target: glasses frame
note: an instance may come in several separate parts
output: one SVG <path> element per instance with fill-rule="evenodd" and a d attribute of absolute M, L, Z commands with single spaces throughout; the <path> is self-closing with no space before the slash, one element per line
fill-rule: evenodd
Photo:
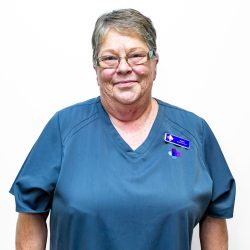
<path fill-rule="evenodd" d="M 156 55 L 156 53 L 154 49 L 150 49 L 146 54 L 147 56 L 147 60 L 145 62 L 136 64 L 135 65 L 131 65 L 128 61 L 128 55 L 124 56 L 126 57 L 121 57 L 117 56 L 118 60 L 118 62 L 117 66 L 113 67 L 102 67 L 100 64 L 101 58 L 103 57 L 98 57 L 96 60 L 96 66 L 97 66 L 104 69 L 115 69 L 119 66 L 121 59 L 125 59 L 127 64 L 131 66 L 129 67 L 133 67 L 135 66 L 144 64 L 155 57 Z"/>

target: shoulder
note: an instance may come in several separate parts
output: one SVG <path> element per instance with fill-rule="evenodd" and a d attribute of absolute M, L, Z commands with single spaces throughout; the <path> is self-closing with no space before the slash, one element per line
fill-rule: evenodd
<path fill-rule="evenodd" d="M 207 125 L 206 121 L 203 118 L 192 112 L 174 105 L 158 100 L 159 105 L 162 107 L 164 113 L 164 117 L 171 126 L 185 134 L 189 134 L 190 136 L 194 137 L 199 140 L 203 137 L 204 129 Z"/>
<path fill-rule="evenodd" d="M 97 105 L 100 101 L 100 97 L 96 97 L 70 106 L 64 108 L 56 112 L 55 116 L 57 119 L 62 138 L 64 138 L 71 134 L 72 132 L 81 128 L 82 128 L 98 118 L 98 110 Z"/>
<path fill-rule="evenodd" d="M 174 105 L 158 100 L 159 105 L 161 105 L 164 111 L 165 116 L 170 120 L 175 123 L 179 124 L 181 127 L 184 123 L 185 125 L 189 124 L 193 126 L 194 125 L 199 125 L 204 122 L 204 119 L 196 114 L 192 112 Z"/>
<path fill-rule="evenodd" d="M 101 101 L 100 100 L 99 97 L 97 97 L 78 103 L 74 104 L 70 106 L 66 107 L 62 109 L 57 112 L 59 117 L 60 117 L 61 121 L 70 121 L 74 122 L 79 119 L 81 120 L 83 119 L 87 119 L 97 113 L 97 106 L 96 104 Z M 74 118 L 73 120 L 71 119 Z"/>

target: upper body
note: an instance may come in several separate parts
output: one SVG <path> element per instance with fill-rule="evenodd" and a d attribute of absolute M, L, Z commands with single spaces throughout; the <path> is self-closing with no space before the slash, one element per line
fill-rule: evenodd
<path fill-rule="evenodd" d="M 155 41 L 156 35 L 151 20 L 134 10 L 117 10 L 102 16 L 97 20 L 92 39 L 94 67 L 100 89 L 100 97 L 63 109 L 55 114 L 45 128 L 27 158 L 11 189 L 16 198 L 17 211 L 21 213 L 17 229 L 17 247 L 31 246 L 35 249 L 44 249 L 46 240 L 46 216 L 50 211 L 51 249 L 84 249 L 88 250 L 109 249 L 141 249 L 145 250 L 170 249 L 190 249 L 193 229 L 199 222 L 202 249 L 227 249 L 227 236 L 225 218 L 232 218 L 235 189 L 234 181 L 215 137 L 205 121 L 192 113 L 165 103 L 152 97 L 152 86 L 155 79 L 158 60 Z M 164 141 L 165 132 L 190 143 L 189 147 Z M 39 235 L 39 228 L 43 229 Z"/>

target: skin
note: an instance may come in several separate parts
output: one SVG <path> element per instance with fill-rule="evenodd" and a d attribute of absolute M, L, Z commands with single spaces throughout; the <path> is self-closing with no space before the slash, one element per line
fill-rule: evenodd
<path fill-rule="evenodd" d="M 157 114 L 158 108 L 158 104 L 151 96 L 153 83 L 156 77 L 156 68 L 158 61 L 158 55 L 155 58 L 142 65 L 139 65 L 132 67 L 127 63 L 125 59 L 122 59 L 116 69 L 104 69 L 99 67 L 95 67 L 98 84 L 100 88 L 100 95 L 102 104 L 109 115 L 112 122 L 121 136 L 127 143 L 134 150 L 141 145 L 146 138 L 151 128 Z M 143 51 L 148 52 L 149 50 L 144 40 L 135 33 L 120 33 L 113 29 L 110 29 L 106 34 L 101 44 L 100 52 L 98 56 L 110 55 L 117 55 L 124 58 L 128 53 L 135 51 Z"/>
<path fill-rule="evenodd" d="M 46 221 L 48 214 L 39 214 L 23 213 L 19 213 L 16 229 L 16 250 L 45 250 L 46 246 L 47 236 L 47 226 Z"/>
<path fill-rule="evenodd" d="M 228 250 L 228 234 L 227 229 L 226 220 L 222 219 L 214 218 L 207 216 L 200 223 L 200 237 L 201 249 L 204 250 Z"/>
<path fill-rule="evenodd" d="M 158 61 L 158 54 L 155 58 L 142 65 L 138 65 L 134 68 L 127 64 L 126 59 L 122 59 L 117 69 L 104 69 L 94 66 L 100 91 L 101 102 L 110 117 L 111 121 L 119 133 L 132 149 L 136 150 L 143 142 L 146 138 L 156 117 L 158 110 L 158 105 L 151 95 L 153 83 L 156 77 L 156 69 Z M 20 213 L 17 221 L 16 238 L 16 250 L 44 250 L 46 246 L 47 234 L 47 226 L 46 221 L 48 214 L 30 214 Z M 132 50 L 148 51 L 149 49 L 142 38 L 133 33 L 122 34 L 112 29 L 108 31 L 102 42 L 98 57 L 112 53 L 124 58 Z M 202 250 L 228 250 L 228 239 L 226 221 L 222 219 L 218 219 L 206 216 L 200 223 L 200 241 Z"/>
<path fill-rule="evenodd" d="M 108 112 L 122 121 L 133 120 L 137 119 L 146 109 L 151 104 L 152 100 L 151 93 L 153 82 L 156 76 L 156 67 L 158 60 L 158 56 L 156 58 L 145 63 L 145 64 L 132 67 L 123 58 L 117 68 L 118 69 L 103 69 L 99 67 L 95 67 L 98 82 L 100 89 L 100 94 L 102 103 Z M 111 55 L 117 55 L 124 58 L 129 52 L 138 51 L 144 51 L 148 53 L 149 49 L 143 40 L 137 35 L 133 33 L 127 34 L 122 34 L 112 29 L 107 32 L 104 38 L 101 45 L 100 51 L 98 56 Z M 135 109 L 139 108 L 139 110 Z"/>

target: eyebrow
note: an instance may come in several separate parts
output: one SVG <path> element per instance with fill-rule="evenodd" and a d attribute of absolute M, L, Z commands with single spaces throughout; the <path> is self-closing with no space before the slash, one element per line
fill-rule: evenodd
<path fill-rule="evenodd" d="M 118 52 L 116 50 L 112 49 L 108 49 L 104 50 L 100 53 L 104 54 L 102 53 L 107 53 L 118 54 Z M 130 48 L 128 51 L 128 53 L 133 52 L 139 50 L 143 50 L 144 52 L 145 48 L 139 47 L 133 47 L 135 48 Z"/>

